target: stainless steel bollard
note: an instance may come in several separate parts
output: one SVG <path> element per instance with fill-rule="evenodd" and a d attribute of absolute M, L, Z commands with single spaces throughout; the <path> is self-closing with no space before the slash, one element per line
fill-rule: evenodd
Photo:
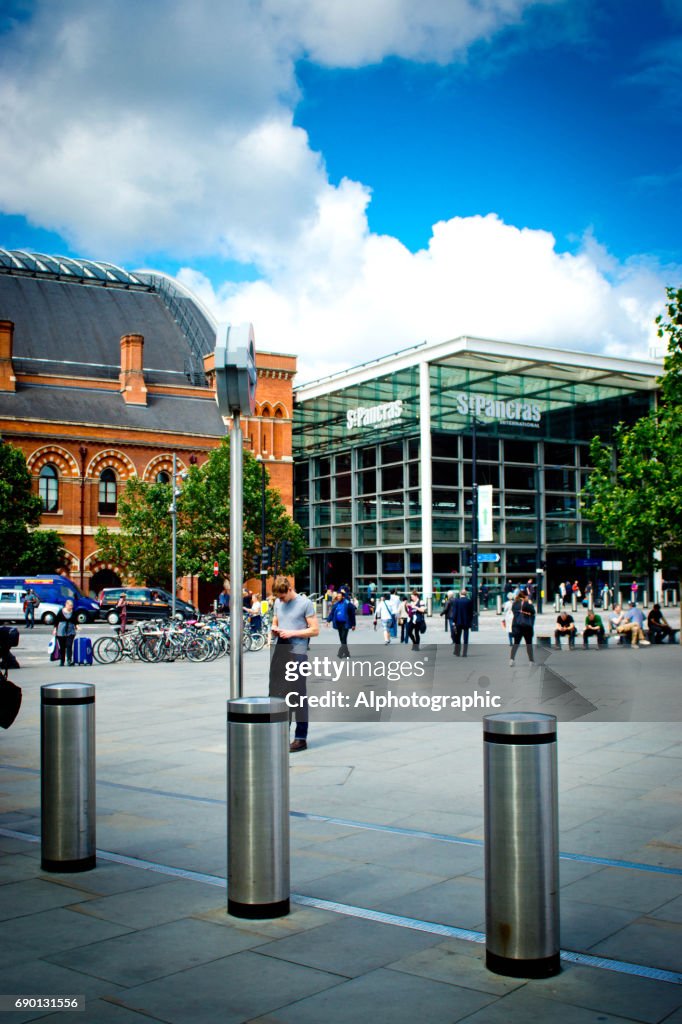
<path fill-rule="evenodd" d="M 562 607 L 562 602 L 560 594 L 555 594 L 554 608 L 556 612 L 560 612 Z"/>
<path fill-rule="evenodd" d="M 290 883 L 289 814 L 289 710 L 284 700 L 263 696 L 229 700 L 227 705 L 228 811 L 228 913 L 238 917 L 255 919 L 280 917 L 289 913 Z"/>
<path fill-rule="evenodd" d="M 559 883 L 556 717 L 550 715 L 521 713 L 502 713 L 484 717 L 485 869 L 486 901 L 486 965 L 492 972 L 513 977 L 539 978 L 554 975 L 560 971 Z"/>
<path fill-rule="evenodd" d="M 501 616 L 503 603 L 501 595 L 498 594 L 496 597 L 496 614 Z"/>
<path fill-rule="evenodd" d="M 53 683 L 41 686 L 41 866 L 43 870 L 55 872 L 79 872 L 93 869 L 96 865 L 95 687 L 91 684 Z"/>

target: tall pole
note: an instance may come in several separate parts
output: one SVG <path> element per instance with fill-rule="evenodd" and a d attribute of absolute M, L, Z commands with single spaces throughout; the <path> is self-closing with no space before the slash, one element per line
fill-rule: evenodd
<path fill-rule="evenodd" d="M 230 568 L 231 590 L 230 613 L 230 699 L 238 699 L 243 696 L 242 603 L 243 575 L 243 491 L 242 487 L 243 455 L 242 429 L 239 411 L 234 411 L 230 436 Z"/>
<path fill-rule="evenodd" d="M 261 566 L 260 570 L 261 580 L 261 598 L 263 602 L 267 600 L 267 587 L 266 583 L 267 575 L 267 570 L 264 565 L 264 555 L 266 544 L 266 470 L 265 463 L 261 455 L 257 457 L 261 463 L 262 477 L 261 512 Z"/>
<path fill-rule="evenodd" d="M 80 587 L 82 591 L 84 587 L 84 568 L 85 546 L 85 524 L 84 520 L 85 514 L 85 464 L 88 452 L 87 448 L 83 444 L 79 448 L 79 453 L 81 462 L 80 485 Z"/>
<path fill-rule="evenodd" d="M 471 567 L 472 593 L 473 610 L 472 631 L 478 631 L 479 620 L 478 607 L 478 493 L 477 470 L 477 437 L 476 430 L 477 424 L 476 417 L 472 415 L 472 534 Z"/>
<path fill-rule="evenodd" d="M 535 469 L 536 477 L 536 596 L 536 603 L 538 615 L 543 613 L 543 594 L 545 575 L 545 570 L 543 566 L 542 523 L 542 515 L 544 503 L 544 490 L 542 487 L 542 475 L 539 465 Z"/>
<path fill-rule="evenodd" d="M 172 604 L 171 609 L 173 618 L 175 618 L 176 612 L 177 549 L 177 504 L 176 500 L 177 494 L 177 456 L 174 451 L 172 458 L 172 502 L 171 506 L 172 528 L 172 588 L 171 592 L 172 598 Z"/>

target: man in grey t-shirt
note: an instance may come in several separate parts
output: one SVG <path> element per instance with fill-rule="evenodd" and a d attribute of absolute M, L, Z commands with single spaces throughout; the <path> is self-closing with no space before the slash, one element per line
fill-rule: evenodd
<path fill-rule="evenodd" d="M 272 633 L 276 641 L 270 665 L 269 696 L 286 699 L 289 694 L 299 695 L 298 707 L 289 711 L 290 721 L 293 713 L 296 720 L 295 737 L 290 746 L 290 752 L 298 752 L 307 749 L 308 721 L 306 677 L 299 675 L 295 682 L 288 681 L 286 675 L 291 676 L 292 665 L 307 662 L 307 652 L 310 638 L 319 635 L 319 623 L 313 603 L 307 598 L 297 593 L 286 577 L 281 576 L 274 579 L 273 592 L 276 598 L 273 612 Z"/>

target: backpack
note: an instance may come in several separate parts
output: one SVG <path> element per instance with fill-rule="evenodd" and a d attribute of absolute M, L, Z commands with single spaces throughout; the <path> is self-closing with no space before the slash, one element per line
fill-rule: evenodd
<path fill-rule="evenodd" d="M 334 611 L 334 615 L 333 619 L 334 625 L 338 627 L 339 625 L 344 626 L 348 624 L 348 612 L 346 599 L 336 603 Z"/>

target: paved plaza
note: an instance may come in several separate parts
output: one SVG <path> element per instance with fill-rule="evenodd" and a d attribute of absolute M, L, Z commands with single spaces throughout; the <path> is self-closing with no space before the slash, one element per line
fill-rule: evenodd
<path fill-rule="evenodd" d="M 483 767 L 481 721 L 313 721 L 308 751 L 291 756 L 291 914 L 278 920 L 247 922 L 226 915 L 225 703 L 229 688 L 228 663 L 100 666 L 61 669 L 46 660 L 48 630 L 40 628 L 23 636 L 17 653 L 23 668 L 10 674 L 25 693 L 20 717 L 0 743 L 0 995 L 85 996 L 85 1013 L 17 1009 L 6 1019 L 18 1022 L 51 1017 L 98 1024 L 236 1022 L 315 1024 L 352 1021 L 495 1024 L 682 1021 L 682 648 L 669 645 L 641 650 L 563 651 L 537 670 L 574 684 L 584 700 L 597 664 L 645 695 L 663 677 L 668 711 L 646 714 L 646 702 L 627 702 L 628 719 L 610 720 L 617 703 L 612 684 L 604 710 L 558 717 L 562 972 L 553 979 L 528 981 L 492 975 L 484 966 Z M 98 868 L 82 874 L 56 875 L 40 871 L 40 685 L 60 681 L 93 682 L 96 687 Z M 469 650 L 468 668 L 495 687 L 522 693 L 530 677 L 523 650 L 511 670 L 500 621 L 489 611 Z M 268 651 L 244 656 L 246 695 L 266 692 Z M 435 616 L 424 639 L 449 658 L 448 638 Z M 352 644 L 382 647 L 382 637 L 362 618 Z M 541 618 L 536 632 L 549 634 L 555 614 Z M 679 611 L 671 608 L 669 620 L 679 626 Z M 108 626 L 87 627 L 93 637 Z"/>

